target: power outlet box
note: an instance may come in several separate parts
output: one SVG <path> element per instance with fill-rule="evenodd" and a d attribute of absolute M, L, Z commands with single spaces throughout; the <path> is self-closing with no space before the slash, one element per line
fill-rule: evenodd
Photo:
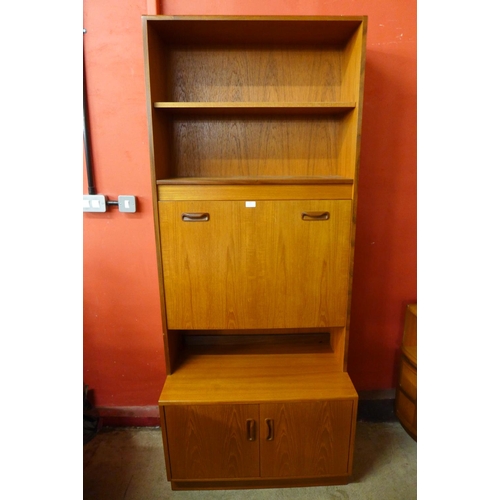
<path fill-rule="evenodd" d="M 83 195 L 83 212 L 106 212 L 107 205 L 106 200 L 106 196 L 98 194 L 96 195 Z"/>
<path fill-rule="evenodd" d="M 137 212 L 136 211 L 136 201 L 135 196 L 131 195 L 119 195 L 118 198 L 118 207 L 120 212 L 133 213 Z"/>

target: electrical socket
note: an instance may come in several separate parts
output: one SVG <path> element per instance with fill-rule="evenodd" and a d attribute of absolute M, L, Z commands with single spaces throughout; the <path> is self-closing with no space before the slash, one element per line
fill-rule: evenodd
<path fill-rule="evenodd" d="M 83 195 L 83 212 L 106 212 L 107 207 L 106 204 L 106 196 L 97 194 L 99 195 Z"/>
<path fill-rule="evenodd" d="M 136 201 L 135 196 L 131 195 L 119 195 L 118 198 L 118 203 L 119 211 L 122 212 L 131 213 L 135 213 L 136 211 Z"/>

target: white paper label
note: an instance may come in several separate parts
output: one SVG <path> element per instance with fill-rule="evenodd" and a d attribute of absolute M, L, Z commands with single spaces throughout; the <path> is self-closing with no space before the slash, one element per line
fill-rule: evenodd
<path fill-rule="evenodd" d="M 254 201 L 247 201 L 246 200 L 245 205 L 248 208 L 252 208 L 256 207 L 256 202 Z"/>

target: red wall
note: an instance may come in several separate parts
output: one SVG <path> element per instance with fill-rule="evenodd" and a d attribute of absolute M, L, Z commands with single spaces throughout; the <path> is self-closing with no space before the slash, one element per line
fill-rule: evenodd
<path fill-rule="evenodd" d="M 104 214 L 84 214 L 84 381 L 92 390 L 98 407 L 154 407 L 165 376 L 150 183 L 141 25 L 140 15 L 148 13 L 146 0 L 124 3 L 117 0 L 84 3 L 84 37 L 92 146 L 97 191 L 115 200 L 121 193 L 137 196 L 138 210 L 137 214 L 124 214 L 113 208 Z M 386 389 L 395 387 L 398 347 L 401 339 L 404 304 L 416 301 L 416 1 L 282 0 L 269 1 L 199 0 L 188 6 L 181 0 L 164 0 L 159 13 L 173 15 L 245 14 L 252 15 L 368 15 L 368 29 L 363 127 L 348 372 L 358 390 Z"/>

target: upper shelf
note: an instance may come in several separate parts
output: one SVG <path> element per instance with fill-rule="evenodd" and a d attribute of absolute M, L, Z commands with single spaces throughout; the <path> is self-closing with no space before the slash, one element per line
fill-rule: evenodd
<path fill-rule="evenodd" d="M 353 110 L 356 106 L 355 102 L 263 102 L 155 102 L 154 107 L 160 109 L 164 109 L 185 114 L 191 113 L 216 114 L 242 113 L 248 114 L 337 114 Z"/>

